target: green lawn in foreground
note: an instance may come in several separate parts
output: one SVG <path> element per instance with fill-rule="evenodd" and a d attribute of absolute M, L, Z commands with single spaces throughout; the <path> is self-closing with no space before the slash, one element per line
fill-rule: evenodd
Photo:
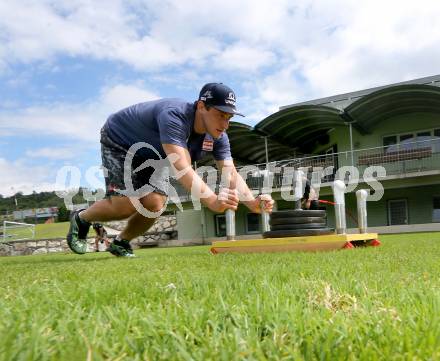
<path fill-rule="evenodd" d="M 0 359 L 5 360 L 126 360 L 239 360 L 243 359 L 324 360 L 440 360 L 440 233 L 381 236 L 382 247 L 339 251 L 328 253 L 234 254 L 211 256 L 207 247 L 139 250 L 137 259 L 118 259 L 104 253 L 83 255 L 63 254 L 40 256 L 5 257 L 0 259 Z"/>

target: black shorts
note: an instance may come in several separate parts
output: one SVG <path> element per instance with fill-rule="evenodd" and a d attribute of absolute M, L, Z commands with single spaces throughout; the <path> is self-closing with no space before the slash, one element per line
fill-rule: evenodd
<path fill-rule="evenodd" d="M 134 155 L 132 163 L 125 168 L 124 162 L 128 153 L 127 149 L 114 142 L 103 128 L 101 131 L 101 153 L 106 189 L 105 197 L 116 196 L 127 196 L 140 198 L 152 192 L 167 196 L 169 187 L 169 169 L 155 169 L 148 167 L 136 172 L 133 171 L 149 159 Z M 124 170 L 126 175 L 124 180 Z"/>

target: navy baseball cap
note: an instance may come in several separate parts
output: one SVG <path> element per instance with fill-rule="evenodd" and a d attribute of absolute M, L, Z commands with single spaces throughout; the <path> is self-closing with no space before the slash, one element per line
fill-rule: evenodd
<path fill-rule="evenodd" d="M 221 111 L 232 114 L 236 115 L 245 116 L 236 110 L 236 99 L 235 94 L 232 89 L 222 83 L 206 83 L 202 88 L 199 95 L 199 100 L 205 102 L 205 104 L 213 107 Z"/>

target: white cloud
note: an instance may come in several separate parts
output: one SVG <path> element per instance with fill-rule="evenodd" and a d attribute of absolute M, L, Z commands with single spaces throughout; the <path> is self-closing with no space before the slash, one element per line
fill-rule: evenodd
<path fill-rule="evenodd" d="M 15 192 L 21 191 L 26 194 L 34 191 L 55 191 L 56 170 L 63 164 L 55 161 L 71 160 L 78 158 L 75 163 L 83 158 L 94 159 L 99 147 L 99 131 L 109 114 L 122 108 L 132 104 L 159 98 L 157 94 L 147 89 L 140 82 L 133 84 L 120 84 L 104 87 L 95 101 L 74 104 L 58 103 L 29 107 L 22 110 L 9 110 L 0 111 L 0 137 L 11 137 L 18 136 L 37 137 L 47 136 L 55 138 L 58 142 L 63 141 L 76 144 L 73 146 L 50 146 L 32 149 L 32 144 L 28 144 L 22 148 L 27 148 L 24 154 L 28 160 L 10 161 L 0 158 L 0 194 L 9 194 L 13 185 Z M 32 164 L 38 159 L 48 162 L 45 166 L 36 166 Z M 90 166 L 89 161 L 82 165 L 76 164 L 82 168 Z M 94 156 L 90 156 L 87 152 L 93 152 Z M 12 144 L 16 141 L 8 141 Z"/>
<path fill-rule="evenodd" d="M 440 3 L 436 0 L 425 0 L 423 6 L 415 2 L 391 0 L 385 2 L 377 0 L 362 2 L 351 0 L 314 1 L 263 0 L 256 3 L 250 0 L 233 1 L 225 0 L 195 0 L 190 4 L 177 0 L 144 0 L 94 2 L 66 0 L 37 2 L 22 0 L 0 3 L 0 25 L 2 45 L 0 52 L 0 63 L 46 60 L 57 55 L 69 55 L 121 61 L 137 69 L 152 71 L 173 66 L 184 66 L 199 70 L 212 70 L 212 63 L 225 74 L 239 72 L 238 77 L 246 81 L 251 77 L 258 76 L 257 81 L 267 82 L 277 73 L 287 66 L 296 65 L 296 69 L 310 86 L 313 96 L 329 95 L 437 72 L 437 66 L 440 55 L 437 45 L 440 39 L 440 24 L 437 19 Z M 274 67 L 267 76 L 254 73 L 269 66 Z"/>
<path fill-rule="evenodd" d="M 53 160 L 63 160 L 70 159 L 74 158 L 78 151 L 73 148 L 67 148 L 47 147 L 43 147 L 45 148 L 34 149 L 26 151 L 26 156 L 32 158 L 45 158 Z"/>
<path fill-rule="evenodd" d="M 267 74 L 245 82 L 246 93 L 250 100 L 246 99 L 246 104 L 255 110 L 249 114 L 256 122 L 269 115 L 280 106 L 313 99 L 431 75 L 439 74 L 440 49 L 437 45 L 440 41 L 440 25 L 436 16 L 440 11 L 440 1 L 426 1 L 421 7 L 419 3 L 404 1 L 373 1 L 363 2 L 346 0 L 317 2 L 303 2 L 289 13 L 278 17 L 278 22 L 271 27 L 264 25 L 269 35 L 262 42 L 267 45 L 271 40 L 272 49 L 277 49 L 277 61 Z M 278 34 L 275 39 L 269 40 L 272 33 Z M 252 94 L 252 89 L 257 89 L 256 93 Z"/>
<path fill-rule="evenodd" d="M 46 60 L 57 55 L 81 56 L 122 61 L 138 69 L 152 70 L 178 64 L 206 65 L 214 58 L 223 56 L 223 52 L 232 52 L 228 45 L 224 43 L 224 36 L 229 37 L 233 43 L 243 39 L 246 43 L 239 46 L 247 53 L 269 57 L 271 52 L 258 45 L 272 40 L 280 26 L 275 26 L 284 13 L 286 1 L 265 1 L 256 6 L 249 0 L 239 2 L 225 1 L 196 1 L 190 5 L 180 1 L 129 1 L 115 0 L 103 2 L 59 1 L 55 3 L 48 1 L 33 2 L 23 0 L 12 3 L 0 3 L 0 29 L 3 33 L 4 47 L 5 51 L 0 53 L 0 59 L 4 62 L 19 62 L 26 63 L 38 60 Z M 245 55 L 241 64 L 241 59 L 233 53 L 237 67 L 244 71 L 249 60 Z M 232 14 L 245 14 L 239 23 Z M 268 33 L 264 25 L 272 26 L 272 31 Z"/>
<path fill-rule="evenodd" d="M 437 45 L 440 40 L 440 25 L 435 16 L 440 12 L 440 3 L 436 1 L 426 1 L 421 7 L 419 3 L 406 1 L 374 1 L 363 2 L 340 1 L 336 9 L 344 9 L 350 13 L 337 19 L 334 18 L 331 11 L 325 14 L 315 13 L 316 18 L 332 20 L 334 28 L 329 34 L 318 33 L 310 43 L 301 45 L 296 52 L 296 58 L 302 74 L 313 90 L 311 97 L 327 96 L 410 79 L 438 73 L 438 63 L 440 59 L 440 51 Z M 312 29 L 311 23 L 305 28 Z"/>
<path fill-rule="evenodd" d="M 65 138 L 71 140 L 78 140 L 88 142 L 99 142 L 99 131 L 109 114 L 121 108 L 136 103 L 156 99 L 160 97 L 153 92 L 143 88 L 141 84 L 119 84 L 117 85 L 103 88 L 98 99 L 91 102 L 87 102 L 74 104 L 64 103 L 59 103 L 29 107 L 22 110 L 6 111 L 0 112 L 0 134 L 6 133 L 10 136 L 14 134 L 21 135 L 48 135 Z"/>
<path fill-rule="evenodd" d="M 55 104 L 47 106 L 36 106 L 27 108 L 22 111 L 0 113 L 0 132 L 3 128 L 18 135 L 49 135 L 59 137 L 64 137 L 70 139 L 78 139 L 86 141 L 94 141 L 98 140 L 98 133 L 99 127 L 103 124 L 105 119 L 99 110 L 90 105 Z"/>
<path fill-rule="evenodd" d="M 33 80 L 33 66 L 25 68 L 22 75 L 14 73 L 14 64 L 47 64 L 52 71 L 62 73 L 58 57 L 80 58 L 83 67 L 90 59 L 116 61 L 139 73 L 140 77 L 174 94 L 196 89 L 206 81 L 223 81 L 237 90 L 239 109 L 247 115 L 242 121 L 254 124 L 277 110 L 279 106 L 439 73 L 440 53 L 440 23 L 438 19 L 440 4 L 439 0 L 426 0 L 422 3 L 406 1 L 308 0 L 262 0 L 257 2 L 250 0 L 195 0 L 190 3 L 179 0 L 109 0 L 102 3 L 82 0 L 0 1 L 0 74 L 8 74 L 6 85 L 14 93 Z M 21 109 L 12 102 L 16 99 L 4 98 L 0 112 L 0 135 L 24 134 L 46 135 L 76 141 L 80 145 L 97 144 L 100 128 L 110 113 L 131 104 L 158 98 L 160 93 L 141 82 L 104 85 L 94 99 L 72 103 L 56 103 L 45 97 L 47 103 Z M 50 153 L 44 148 L 32 153 L 50 158 Z"/>
<path fill-rule="evenodd" d="M 132 104 L 153 100 L 160 98 L 157 94 L 149 90 L 143 88 L 141 84 L 137 85 L 131 84 L 119 84 L 111 87 L 105 88 L 101 91 L 101 106 L 106 108 L 108 112 L 114 112 L 128 106 Z"/>
<path fill-rule="evenodd" d="M 267 50 L 249 46 L 245 44 L 235 44 L 231 46 L 227 46 L 223 52 L 214 60 L 216 66 L 222 69 L 226 72 L 244 71 L 249 72 L 255 72 L 260 68 L 269 66 L 273 64 L 275 60 L 275 57 L 273 53 Z"/>
<path fill-rule="evenodd" d="M 0 158 L 0 174 L 3 174 L 0 178 L 0 195 L 9 196 L 19 191 L 23 192 L 24 194 L 28 194 L 35 190 L 36 192 L 47 191 L 54 191 L 55 185 L 50 181 L 55 178 L 53 175 L 53 170 L 48 166 L 30 166 L 22 161 L 11 162 L 4 158 Z"/>

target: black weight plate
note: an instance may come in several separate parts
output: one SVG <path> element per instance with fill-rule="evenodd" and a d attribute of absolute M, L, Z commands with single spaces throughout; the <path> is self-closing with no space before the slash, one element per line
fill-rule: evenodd
<path fill-rule="evenodd" d="M 324 223 L 310 223 L 306 224 L 302 224 L 278 225 L 271 226 L 271 231 L 278 230 L 291 230 L 310 229 L 321 229 L 326 228 L 326 224 Z"/>
<path fill-rule="evenodd" d="M 299 217 L 325 217 L 327 211 L 323 210 L 285 210 L 283 211 L 275 211 L 271 213 L 271 214 L 272 219 L 278 218 Z"/>
<path fill-rule="evenodd" d="M 326 218 L 324 217 L 288 217 L 284 218 L 277 218 L 273 219 L 271 218 L 269 222 L 271 226 L 272 225 L 291 224 L 303 223 L 301 224 L 312 223 L 326 223 Z"/>
<path fill-rule="evenodd" d="M 281 230 L 264 232 L 263 234 L 263 238 L 274 238 L 291 237 L 310 236 L 321 235 L 334 234 L 334 230 L 329 228 L 325 228 L 321 229 L 317 229 L 297 230 Z"/>

